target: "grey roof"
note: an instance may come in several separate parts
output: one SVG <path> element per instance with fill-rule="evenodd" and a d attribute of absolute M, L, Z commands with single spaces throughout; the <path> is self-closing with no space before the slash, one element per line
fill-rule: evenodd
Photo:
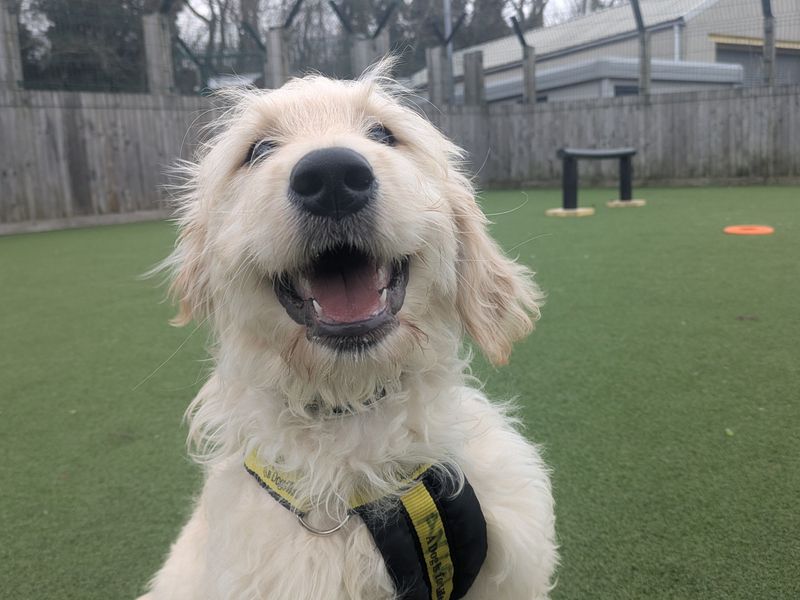
<path fill-rule="evenodd" d="M 570 65 L 539 70 L 536 74 L 536 90 L 542 92 L 601 79 L 628 79 L 636 83 L 639 75 L 638 59 L 608 57 Z M 744 71 L 742 65 L 736 64 L 657 60 L 653 59 L 651 66 L 652 82 L 706 83 L 735 85 L 743 83 Z M 493 102 L 521 96 L 523 92 L 522 73 L 517 72 L 497 83 L 486 82 L 486 100 Z"/>
<path fill-rule="evenodd" d="M 637 31 L 631 5 L 625 4 L 576 18 L 561 24 L 525 32 L 526 43 L 535 48 L 537 56 L 545 55 L 580 47 L 593 42 Z M 642 0 L 641 7 L 645 24 L 648 29 L 680 20 L 687 21 L 720 0 Z M 521 61 L 522 51 L 518 40 L 514 34 L 455 52 L 453 64 L 454 76 L 463 75 L 463 52 L 482 50 L 484 68 L 488 70 Z M 427 70 L 423 69 L 412 76 L 411 84 L 418 87 L 427 84 Z"/>

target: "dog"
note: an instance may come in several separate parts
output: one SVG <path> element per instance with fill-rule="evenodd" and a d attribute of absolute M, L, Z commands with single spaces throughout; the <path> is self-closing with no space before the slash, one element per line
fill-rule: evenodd
<path fill-rule="evenodd" d="M 193 456 L 203 467 L 206 479 L 192 514 L 142 600 L 384 600 L 406 598 L 547 599 L 557 559 L 550 475 L 538 449 L 522 436 L 508 405 L 490 402 L 470 374 L 466 334 L 495 366 L 507 362 L 513 344 L 531 332 L 543 297 L 527 268 L 507 258 L 490 235 L 463 165 L 464 153 L 425 119 L 381 65 L 355 81 L 332 80 L 319 75 L 295 79 L 274 91 L 231 92 L 232 108 L 217 121 L 218 130 L 186 167 L 188 177 L 179 197 L 177 246 L 164 263 L 179 310 L 175 324 L 207 323 L 212 331 L 213 372 L 187 411 Z M 431 512 L 414 516 L 416 493 L 421 493 Z M 357 509 L 352 497 L 369 498 Z"/>

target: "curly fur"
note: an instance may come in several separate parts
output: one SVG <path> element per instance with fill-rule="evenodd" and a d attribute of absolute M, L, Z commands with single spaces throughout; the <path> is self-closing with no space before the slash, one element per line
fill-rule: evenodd
<path fill-rule="evenodd" d="M 193 457 L 204 466 L 206 479 L 192 516 L 151 585 L 147 600 L 312 599 L 390 600 L 397 593 L 363 523 L 353 518 L 336 536 L 316 537 L 300 527 L 295 517 L 271 499 L 242 468 L 242 457 L 255 448 L 262 460 L 299 473 L 298 495 L 312 500 L 321 521 L 339 519 L 352 492 L 365 491 L 398 494 L 403 474 L 419 463 L 452 464 L 471 481 L 486 516 L 490 554 L 467 597 L 499 599 L 546 598 L 556 562 L 553 505 L 548 474 L 536 447 L 524 440 L 506 409 L 487 400 L 470 376 L 462 345 L 465 331 L 492 363 L 505 363 L 514 342 L 531 332 L 542 298 L 527 269 L 505 257 L 486 231 L 486 220 L 475 201 L 470 181 L 460 168 L 462 152 L 405 103 L 401 93 L 382 76 L 384 66 L 355 82 L 334 81 L 317 75 L 293 80 L 277 91 L 243 91 L 230 96 L 233 106 L 217 123 L 218 132 L 187 168 L 178 214 L 180 233 L 175 250 L 162 266 L 172 274 L 171 292 L 180 306 L 176 324 L 208 321 L 214 333 L 214 373 L 188 409 Z M 372 245 L 381 258 L 411 255 L 410 277 L 398 327 L 376 346 L 357 353 L 339 353 L 306 339 L 304 328 L 289 319 L 268 283 L 276 275 L 307 262 L 310 250 L 300 226 L 301 216 L 285 198 L 291 167 L 310 150 L 334 145 L 349 147 L 368 158 L 380 183 Z M 278 152 L 249 166 L 241 165 L 249 145 L 265 136 L 279 143 Z M 398 147 L 386 147 L 368 139 L 365 132 L 378 122 L 393 130 Z M 387 392 L 378 402 L 369 402 L 380 388 Z M 346 408 L 348 415 L 331 414 L 332 407 Z"/>

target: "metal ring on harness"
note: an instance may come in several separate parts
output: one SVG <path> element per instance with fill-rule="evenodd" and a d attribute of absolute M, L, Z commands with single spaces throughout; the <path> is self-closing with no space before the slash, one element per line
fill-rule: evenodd
<path fill-rule="evenodd" d="M 300 523 L 306 530 L 315 535 L 322 536 L 328 536 L 333 534 L 342 529 L 349 520 L 352 514 L 347 513 L 343 521 L 342 521 L 331 529 L 323 530 L 315 528 L 306 522 L 301 514 L 295 513 Z"/>

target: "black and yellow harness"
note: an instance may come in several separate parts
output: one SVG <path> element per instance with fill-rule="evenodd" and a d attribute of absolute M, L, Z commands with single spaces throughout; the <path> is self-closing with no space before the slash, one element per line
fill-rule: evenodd
<path fill-rule="evenodd" d="M 485 559 L 487 551 L 486 525 L 480 505 L 469 482 L 465 481 L 462 489 L 456 493 L 452 483 L 453 478 L 443 476 L 443 467 L 436 468 L 427 465 L 417 468 L 407 479 L 408 489 L 387 512 L 382 498 L 358 497 L 351 499 L 348 516 L 354 514 L 363 520 L 380 552 L 400 598 L 404 600 L 457 600 L 465 595 L 474 581 Z M 254 452 L 245 459 L 245 468 L 276 501 L 295 514 L 307 529 L 322 535 L 334 533 L 343 526 L 345 521 L 331 530 L 316 531 L 304 522 L 309 507 L 295 496 L 293 491 L 296 478 L 273 467 L 262 465 Z"/>

